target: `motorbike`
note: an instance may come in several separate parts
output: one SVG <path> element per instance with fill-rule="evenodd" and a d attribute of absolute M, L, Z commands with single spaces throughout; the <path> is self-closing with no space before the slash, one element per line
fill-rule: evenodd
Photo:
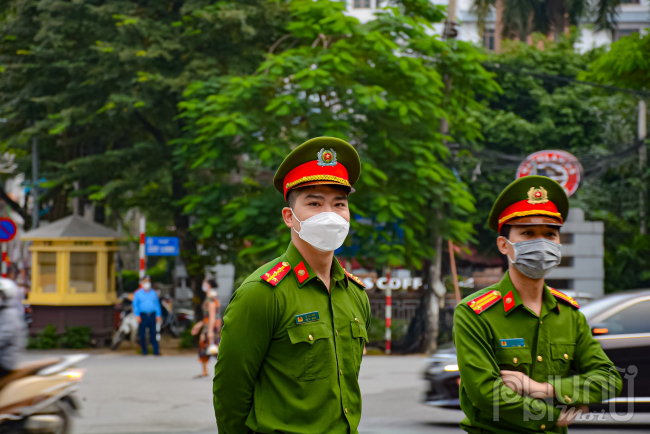
<path fill-rule="evenodd" d="M 88 357 L 87 355 L 72 355 L 63 357 L 43 360 L 21 364 L 18 368 L 0 380 L 0 434 L 67 434 L 71 432 L 72 418 L 78 414 L 79 406 L 74 395 L 83 376 L 83 371 L 74 367 L 80 362 Z"/>
<path fill-rule="evenodd" d="M 139 324 L 135 315 L 133 312 L 132 305 L 133 293 L 121 295 L 120 300 L 116 306 L 116 312 L 119 313 L 118 323 L 118 328 L 113 337 L 111 345 L 111 350 L 115 351 L 125 339 L 129 339 L 133 345 L 137 345 Z"/>
<path fill-rule="evenodd" d="M 188 326 L 191 327 L 195 313 L 189 309 L 174 309 L 174 304 L 173 299 L 169 293 L 160 298 L 162 317 L 162 323 L 160 327 L 161 331 L 168 332 L 173 338 L 178 338 L 180 335 Z"/>

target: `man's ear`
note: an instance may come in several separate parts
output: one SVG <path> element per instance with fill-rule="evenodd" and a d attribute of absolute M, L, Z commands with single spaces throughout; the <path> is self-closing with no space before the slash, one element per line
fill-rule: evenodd
<path fill-rule="evenodd" d="M 284 222 L 285 223 L 287 227 L 292 228 L 294 227 L 293 216 L 291 209 L 288 207 L 284 207 L 282 210 L 282 215 Z"/>
<path fill-rule="evenodd" d="M 498 249 L 502 254 L 507 255 L 508 253 L 508 243 L 507 239 L 503 236 L 499 236 L 496 241 Z"/>

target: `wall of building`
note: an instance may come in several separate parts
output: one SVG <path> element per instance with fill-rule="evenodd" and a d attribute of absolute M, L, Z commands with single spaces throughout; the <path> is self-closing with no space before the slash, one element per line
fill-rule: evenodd
<path fill-rule="evenodd" d="M 617 30 L 613 36 L 608 32 L 595 32 L 592 24 L 586 22 L 581 26 L 580 35 L 580 40 L 575 46 L 581 53 L 597 47 L 609 44 L 633 32 L 639 32 L 644 35 L 650 25 L 650 0 L 623 0 L 625 3 L 620 6 L 617 21 Z M 470 12 L 473 1 L 469 0 L 458 0 L 458 22 L 460 23 L 458 36 L 459 40 L 474 42 L 483 45 L 485 41 L 480 37 L 475 15 Z M 373 19 L 376 11 L 380 10 L 377 6 L 381 6 L 381 1 L 375 0 L 347 0 L 348 13 L 363 22 Z M 486 20 L 486 28 L 487 32 L 494 31 L 496 24 L 496 13 L 491 13 Z M 449 1 L 441 0 L 430 0 L 435 4 L 447 5 Z M 443 26 L 436 26 L 436 31 L 440 34 Z M 485 44 L 489 45 L 489 37 Z M 636 1 L 640 3 L 630 3 Z"/>

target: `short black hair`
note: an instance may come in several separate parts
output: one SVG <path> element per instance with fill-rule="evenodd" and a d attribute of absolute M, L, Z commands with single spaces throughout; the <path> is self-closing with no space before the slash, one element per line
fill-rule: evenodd
<path fill-rule="evenodd" d="M 290 190 L 287 193 L 286 203 L 289 208 L 293 209 L 295 205 L 299 193 L 308 190 L 313 189 L 317 187 L 316 185 L 310 185 L 312 186 L 301 187 Z M 327 186 L 345 193 L 347 195 L 349 195 L 351 191 L 349 187 L 341 185 L 329 184 L 324 184 Z"/>
<path fill-rule="evenodd" d="M 211 279 L 206 279 L 206 281 L 211 288 L 213 289 L 218 288 L 218 285 L 215 279 L 209 278 Z"/>
<path fill-rule="evenodd" d="M 499 235 L 504 237 L 509 240 L 509 236 L 511 231 L 512 225 L 506 224 L 504 224 L 501 228 Z M 547 225 L 545 226 L 549 227 L 557 228 L 559 233 L 561 228 L 560 226 L 556 226 Z"/>

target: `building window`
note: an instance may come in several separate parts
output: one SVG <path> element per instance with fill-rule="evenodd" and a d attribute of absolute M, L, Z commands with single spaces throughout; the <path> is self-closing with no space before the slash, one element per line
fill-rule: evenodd
<path fill-rule="evenodd" d="M 483 44 L 487 51 L 494 51 L 495 47 L 495 29 L 485 29 L 483 35 Z"/>
<path fill-rule="evenodd" d="M 56 293 L 56 252 L 38 252 L 39 283 L 42 293 Z"/>
<path fill-rule="evenodd" d="M 546 279 L 545 282 L 549 287 L 562 291 L 565 290 L 573 290 L 574 282 L 572 279 Z"/>
<path fill-rule="evenodd" d="M 617 29 L 614 33 L 614 38 L 613 42 L 615 42 L 619 40 L 624 37 L 629 36 L 635 33 L 640 33 L 640 29 Z"/>
<path fill-rule="evenodd" d="M 70 277 L 69 288 L 74 288 L 76 293 L 92 293 L 96 291 L 95 284 L 96 280 L 97 254 L 96 252 L 70 252 Z"/>
<path fill-rule="evenodd" d="M 564 245 L 565 244 L 573 244 L 574 240 L 574 234 L 560 233 L 560 243 Z"/>
<path fill-rule="evenodd" d="M 114 284 L 116 278 L 115 269 L 115 253 L 109 251 L 108 255 L 107 272 L 107 286 L 106 288 L 107 292 L 111 292 L 114 288 L 113 284 Z"/>
<path fill-rule="evenodd" d="M 640 4 L 640 0 L 621 0 L 621 4 L 625 5 L 628 4 L 638 5 Z"/>
<path fill-rule="evenodd" d="M 371 0 L 354 0 L 353 5 L 354 8 L 357 9 L 370 9 L 371 7 Z"/>

